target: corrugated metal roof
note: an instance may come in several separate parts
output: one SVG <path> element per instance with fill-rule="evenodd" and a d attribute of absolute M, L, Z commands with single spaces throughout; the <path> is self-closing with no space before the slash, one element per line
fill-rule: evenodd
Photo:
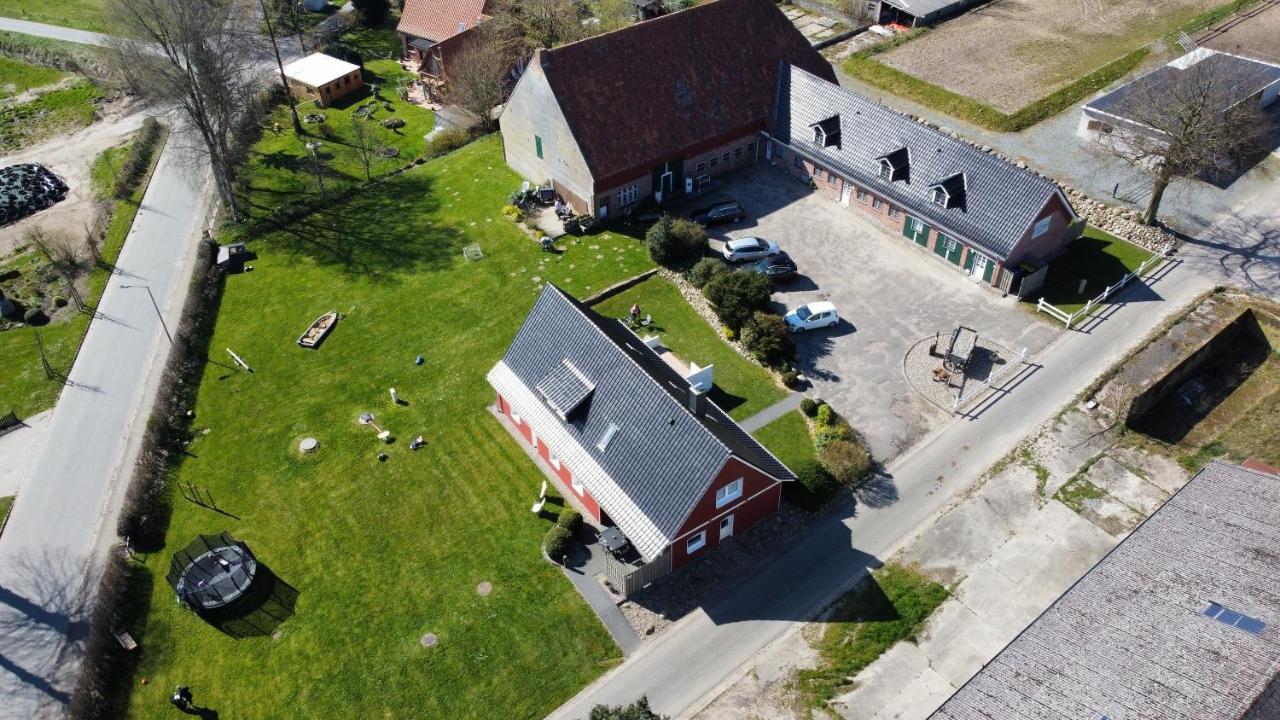
<path fill-rule="evenodd" d="M 990 720 L 994 718 L 1035 718 L 1039 720 L 1131 720 L 1277 718 L 1280 707 L 1275 678 L 1280 666 L 1280 478 L 1220 462 L 1211 463 L 1062 596 L 936 712 L 933 720 Z M 1267 623 L 1259 636 L 1204 615 L 1211 602 Z"/>
<path fill-rule="evenodd" d="M 603 318 L 552 285 L 546 285 L 500 364 L 488 378 L 539 434 L 553 443 L 565 462 L 646 558 L 652 558 L 674 538 L 681 525 L 729 457 L 736 456 L 779 480 L 793 480 L 795 475 L 708 399 L 701 418 L 687 408 L 689 384 L 620 321 Z M 532 389 L 564 367 L 566 359 L 594 389 L 567 421 L 556 417 Z M 611 424 L 619 428 L 603 452 L 597 446 Z M 573 458 L 566 455 L 565 441 L 572 445 Z"/>
<path fill-rule="evenodd" d="M 792 66 L 782 73 L 775 136 L 825 166 L 900 205 L 913 216 L 971 242 L 1001 261 L 1009 257 L 1046 203 L 1058 192 L 1054 183 L 917 122 L 886 107 Z M 931 187 L 962 172 L 965 190 L 963 203 L 946 209 L 932 202 Z M 905 150 L 909 158 L 908 177 L 891 182 L 880 177 L 878 159 Z M 811 126 L 835 114 L 840 118 L 840 146 L 821 147 L 815 143 Z"/>
<path fill-rule="evenodd" d="M 928 19 L 945 14 L 956 12 L 969 4 L 970 0 L 885 0 L 888 4 L 906 12 L 917 18 Z"/>

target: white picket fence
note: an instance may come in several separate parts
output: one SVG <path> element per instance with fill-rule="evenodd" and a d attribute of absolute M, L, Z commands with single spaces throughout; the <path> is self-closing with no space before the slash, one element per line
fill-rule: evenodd
<path fill-rule="evenodd" d="M 1068 313 L 1047 302 L 1041 297 L 1037 304 L 1037 311 L 1046 313 L 1063 322 L 1068 330 L 1078 321 L 1087 317 L 1099 305 L 1107 300 L 1110 296 L 1123 288 L 1132 280 L 1143 275 L 1147 270 L 1165 260 L 1164 252 L 1154 254 L 1132 272 L 1127 274 L 1115 284 L 1107 287 L 1096 297 L 1090 300 L 1079 310 L 1073 313 Z"/>
<path fill-rule="evenodd" d="M 956 397 L 953 403 L 953 412 L 958 412 L 965 406 L 977 398 L 984 395 L 990 388 L 997 385 L 1016 371 L 1020 371 L 1027 361 L 1027 351 L 1024 347 L 1020 352 L 1015 362 L 1010 362 L 998 372 L 981 381 L 973 381 L 977 388 L 969 392 L 963 391 L 968 388 L 969 382 L 966 382 L 961 391 Z"/>

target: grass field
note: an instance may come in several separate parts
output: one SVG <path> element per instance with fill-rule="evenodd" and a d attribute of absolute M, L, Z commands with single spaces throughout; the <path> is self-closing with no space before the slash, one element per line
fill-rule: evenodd
<path fill-rule="evenodd" d="M 89 79 L 66 87 L 45 93 L 30 101 L 0 108 L 0 153 L 8 153 L 43 141 L 60 134 L 74 131 L 87 126 L 93 122 L 95 115 L 95 101 L 101 96 L 101 92 Z"/>
<path fill-rule="evenodd" d="M 19 94 L 29 89 L 48 85 L 56 82 L 66 75 L 62 72 L 52 68 L 35 65 L 0 56 L 0 100 Z"/>
<path fill-rule="evenodd" d="M 819 656 L 817 668 L 799 670 L 796 679 L 799 698 L 804 707 L 813 710 L 823 709 L 828 701 L 849 688 L 849 680 L 897 642 L 913 640 L 931 613 L 947 599 L 948 592 L 943 586 L 903 565 L 887 564 L 838 600 L 816 644 Z"/>
<path fill-rule="evenodd" d="M 222 361 L 207 365 L 195 412 L 196 438 L 176 478 L 206 488 L 231 518 L 177 499 L 168 536 L 170 549 L 201 533 L 226 529 L 249 543 L 262 562 L 301 592 L 296 615 L 281 626 L 282 638 L 230 639 L 177 607 L 162 577 L 169 563 L 165 552 L 146 561 L 156 580 L 148 625 L 138 630 L 144 652 L 130 713 L 134 717 L 168 716 L 167 694 L 178 681 L 193 686 L 201 703 L 231 717 L 270 717 L 286 706 L 293 717 L 534 717 L 543 715 L 620 659 L 617 650 L 571 584 L 540 557 L 539 543 L 549 523 L 527 512 L 543 476 L 486 409 L 494 397 L 483 376 L 505 350 L 544 281 L 553 281 L 580 297 L 652 266 L 642 244 L 607 231 L 548 255 L 500 215 L 507 193 L 520 182 L 502 162 L 500 140 L 491 136 L 378 185 L 252 243 L 254 272 L 229 277 L 210 351 L 215 360 L 230 347 L 254 366 L 254 374 L 235 371 Z M 312 319 L 331 308 L 347 315 L 317 351 L 302 350 L 294 341 Z M 379 446 L 371 429 L 354 422 L 366 410 L 398 439 Z M 320 441 L 317 453 L 301 457 L 294 448 L 307 435 Z M 461 248 L 479 242 L 486 258 L 467 263 Z M 408 405 L 391 407 L 387 389 L 394 386 Z M 408 440 L 422 433 L 427 448 L 409 452 Z M 432 650 L 418 643 L 430 631 L 441 640 Z M 484 599 L 473 588 L 485 579 L 495 586 Z"/>
<path fill-rule="evenodd" d="M 0 498 L 0 533 L 2 531 L 7 519 L 9 513 L 12 508 L 15 498 L 15 496 L 5 496 Z"/>
<path fill-rule="evenodd" d="M 27 327 L 0 332 L 0 356 L 5 358 L 6 372 L 0 375 L 0 412 L 14 411 L 21 417 L 27 417 L 52 406 L 62 388 L 61 382 L 46 377 L 41 362 L 35 334 L 39 331 L 49 362 L 56 371 L 68 371 L 82 341 L 90 317 L 84 313 L 75 313 L 62 320 L 38 329 Z M 112 262 L 118 257 L 143 197 L 150 175 L 149 170 L 129 199 L 114 202 L 111 217 L 101 251 L 105 261 Z M 92 175 L 99 193 L 104 195 L 112 177 L 109 168 L 109 163 L 118 163 L 128 154 L 129 144 L 104 151 L 95 161 Z M 90 305 L 96 304 L 109 278 L 109 272 L 99 267 L 90 272 L 85 300 Z M 15 257 L 8 258 L 0 267 L 7 268 L 17 265 L 33 266 L 43 261 L 31 250 Z M 152 157 L 152 170 L 159 155 L 157 151 Z"/>
<path fill-rule="evenodd" d="M 595 306 L 595 310 L 608 317 L 625 318 L 632 304 L 638 304 L 643 314 L 653 316 L 653 326 L 639 333 L 660 335 L 665 346 L 686 365 L 692 362 L 701 366 L 714 365 L 715 389 L 709 397 L 736 420 L 745 419 L 785 397 L 788 391 L 778 386 L 769 372 L 744 358 L 725 343 L 711 326 L 690 307 L 675 285 L 660 277 L 653 277 Z"/>
<path fill-rule="evenodd" d="M 0 16 L 67 27 L 100 32 L 105 31 L 103 12 L 105 0 L 0 0 Z"/>
<path fill-rule="evenodd" d="M 760 442 L 785 464 L 794 470 L 810 462 L 816 462 L 817 456 L 805 417 L 798 411 L 788 413 L 752 434 Z"/>
<path fill-rule="evenodd" d="M 1085 303 L 1138 267 L 1151 256 L 1151 252 L 1089 225 L 1081 237 L 1069 245 L 1066 252 L 1050 264 L 1045 283 L 1040 292 L 1032 295 L 1030 299 L 1037 300 L 1041 297 L 1065 312 L 1072 313 L 1082 308 Z M 1084 292 L 1078 292 L 1081 279 L 1086 281 Z"/>

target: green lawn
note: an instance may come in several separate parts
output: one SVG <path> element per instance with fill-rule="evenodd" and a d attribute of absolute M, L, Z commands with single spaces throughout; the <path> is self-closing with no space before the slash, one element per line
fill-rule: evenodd
<path fill-rule="evenodd" d="M 1032 294 L 1034 299 L 1043 298 L 1065 312 L 1072 313 L 1082 308 L 1086 301 L 1100 294 L 1103 290 L 1140 266 L 1153 253 L 1092 226 L 1088 226 L 1082 237 L 1069 245 L 1066 252 L 1050 264 L 1044 285 L 1039 293 Z M 1086 279 L 1084 293 L 1078 292 L 1081 279 Z"/>
<path fill-rule="evenodd" d="M 57 135 L 75 131 L 91 124 L 95 116 L 95 102 L 101 95 L 101 91 L 89 79 L 67 87 L 42 94 L 37 98 L 28 102 L 0 108 L 0 153 L 7 153 L 41 142 Z"/>
<path fill-rule="evenodd" d="M 0 16 L 10 17 L 30 21 L 99 32 L 105 32 L 103 12 L 104 0 L 4 0 L 0 0 Z"/>
<path fill-rule="evenodd" d="M 0 498 L 0 531 L 2 531 L 7 519 L 9 513 L 12 508 L 15 498 L 15 496 L 5 496 Z"/>
<path fill-rule="evenodd" d="M 817 456 L 806 420 L 798 410 L 786 414 L 755 432 L 753 436 L 785 464 L 794 470 L 808 463 L 817 461 Z"/>
<path fill-rule="evenodd" d="M 839 600 L 816 645 L 819 655 L 817 668 L 798 670 L 797 681 L 800 701 L 810 710 L 824 708 L 828 701 L 850 688 L 850 679 L 899 641 L 913 640 L 929 616 L 948 597 L 948 590 L 912 569 L 900 565 L 889 564 L 878 570 Z"/>
<path fill-rule="evenodd" d="M 64 77 L 65 73 L 52 68 L 34 65 L 0 56 L 0 99 L 7 98 L 30 89 L 54 83 Z"/>
<path fill-rule="evenodd" d="M 229 277 L 195 411 L 196 437 L 175 478 L 206 488 L 231 518 L 176 499 L 168 537 L 171 550 L 201 532 L 228 530 L 249 543 L 261 561 L 301 592 L 296 615 L 281 626 L 282 638 L 230 639 L 176 606 L 163 578 L 170 558 L 165 551 L 146 560 L 156 582 L 147 627 L 135 629 L 144 651 L 129 716 L 169 716 L 168 694 L 179 681 L 196 689 L 199 703 L 232 717 L 268 717 L 287 706 L 290 717 L 541 717 L 619 660 L 618 652 L 591 611 L 559 571 L 541 559 L 539 544 L 550 522 L 528 513 L 543 476 L 487 409 L 494 396 L 483 376 L 506 349 L 545 280 L 581 297 L 652 266 L 643 244 L 607 231 L 549 255 L 500 215 L 507 193 L 520 182 L 503 164 L 500 139 L 492 135 L 252 242 L 254 272 Z M 312 319 L 331 308 L 347 315 L 318 350 L 302 350 L 294 342 Z M 397 437 L 392 445 L 377 445 L 374 430 L 354 422 L 366 410 Z M 229 370 L 223 348 L 232 348 L 254 366 L 254 374 Z M 307 435 L 319 439 L 319 451 L 303 458 L 294 448 Z M 467 263 L 461 248 L 479 242 L 486 258 Z M 492 595 L 481 599 L 473 588 L 485 579 L 495 584 Z M 387 388 L 394 386 L 408 405 L 391 407 Z M 427 448 L 410 452 L 408 440 L 424 434 Z M 418 643 L 430 631 L 441 639 L 431 650 Z"/>
<path fill-rule="evenodd" d="M 403 42 L 394 27 L 384 28 L 370 28 L 358 26 L 340 37 L 340 42 L 358 51 L 365 61 L 367 66 L 371 60 L 397 60 L 403 55 Z"/>
<path fill-rule="evenodd" d="M 0 332 L 0 356 L 5 358 L 6 372 L 0 375 L 0 413 L 14 411 L 21 417 L 28 417 L 52 406 L 62 388 L 61 383 L 46 377 L 40 358 L 35 333 L 39 332 L 47 356 L 54 369 L 66 373 L 73 361 L 88 325 L 89 315 L 77 313 L 39 329 L 27 327 Z M 149 172 L 128 200 L 115 202 L 102 251 L 103 259 L 111 263 L 118 257 L 146 189 Z M 102 196 L 113 178 L 108 168 L 110 163 L 119 163 L 127 156 L 130 145 L 105 150 L 95 161 L 92 172 L 98 193 Z M 101 267 L 91 271 L 85 302 L 96 305 L 110 275 Z M 32 269 L 44 261 L 33 251 L 7 259 L 0 267 L 26 266 Z M 157 152 L 152 160 L 153 164 L 159 156 Z"/>
<path fill-rule="evenodd" d="M 696 363 L 700 366 L 714 365 L 715 389 L 709 397 L 736 420 L 745 419 L 785 397 L 788 392 L 777 385 L 769 372 L 744 358 L 728 345 L 706 321 L 695 312 L 673 284 L 663 278 L 655 276 L 593 307 L 606 317 L 625 318 L 632 304 L 639 304 L 643 315 L 652 315 L 654 325 L 639 334 L 658 334 L 664 343 L 685 365 Z"/>

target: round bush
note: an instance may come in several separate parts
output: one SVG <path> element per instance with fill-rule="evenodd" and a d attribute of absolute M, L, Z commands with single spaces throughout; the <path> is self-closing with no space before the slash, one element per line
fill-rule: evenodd
<path fill-rule="evenodd" d="M 576 533 L 578 529 L 582 526 L 583 520 L 582 515 L 575 509 L 566 506 L 559 514 L 557 521 L 557 526 L 565 529 L 571 533 Z"/>
<path fill-rule="evenodd" d="M 838 418 L 830 406 L 823 403 L 818 408 L 816 414 L 816 421 L 819 426 L 831 426 Z"/>
<path fill-rule="evenodd" d="M 702 226 L 685 219 L 663 215 L 645 234 L 651 257 L 655 262 L 665 266 L 679 266 L 702 255 L 707 245 L 707 238 L 705 230 Z"/>
<path fill-rule="evenodd" d="M 716 276 L 703 289 L 704 294 L 723 323 L 734 330 L 741 330 L 757 311 L 768 309 L 773 287 L 768 278 L 762 274 L 753 272 L 731 272 Z"/>
<path fill-rule="evenodd" d="M 557 562 L 561 562 L 567 552 L 572 541 L 572 537 L 569 531 L 558 525 L 550 527 L 543 540 L 543 549 L 548 557 Z"/>
<path fill-rule="evenodd" d="M 838 440 L 843 440 L 847 441 L 853 439 L 852 433 L 849 427 L 841 422 L 836 424 L 818 427 L 814 435 L 814 444 L 819 453 L 823 452 L 830 442 Z"/>
<path fill-rule="evenodd" d="M 839 484 L 832 475 L 820 463 L 811 460 L 806 461 L 794 468 L 799 484 L 817 499 L 824 500 L 832 495 L 839 486 Z"/>
<path fill-rule="evenodd" d="M 822 464 L 838 482 L 852 487 L 865 479 L 871 470 L 871 459 L 868 450 L 860 444 L 850 440 L 836 439 L 826 444 L 822 452 Z"/>
<path fill-rule="evenodd" d="M 701 289 L 716 276 L 729 271 L 723 262 L 716 258 L 706 257 L 697 261 L 686 275 L 687 280 L 696 288 Z"/>
<path fill-rule="evenodd" d="M 817 415 L 820 405 L 818 401 L 805 397 L 800 404 L 800 409 L 806 417 L 813 418 Z"/>
<path fill-rule="evenodd" d="M 786 387 L 794 389 L 801 387 L 802 383 L 800 381 L 800 373 L 795 370 L 787 370 L 781 373 L 781 380 Z"/>
<path fill-rule="evenodd" d="M 42 309 L 38 307 L 31 307 L 24 312 L 23 316 L 24 322 L 29 325 L 36 326 L 42 326 L 48 323 L 49 319 Z"/>
<path fill-rule="evenodd" d="M 750 353 L 760 362 L 768 366 L 776 367 L 793 358 L 795 353 L 795 347 L 785 320 L 778 314 L 756 311 L 742 328 L 742 341 Z M 796 373 L 792 370 L 793 382 Z"/>

